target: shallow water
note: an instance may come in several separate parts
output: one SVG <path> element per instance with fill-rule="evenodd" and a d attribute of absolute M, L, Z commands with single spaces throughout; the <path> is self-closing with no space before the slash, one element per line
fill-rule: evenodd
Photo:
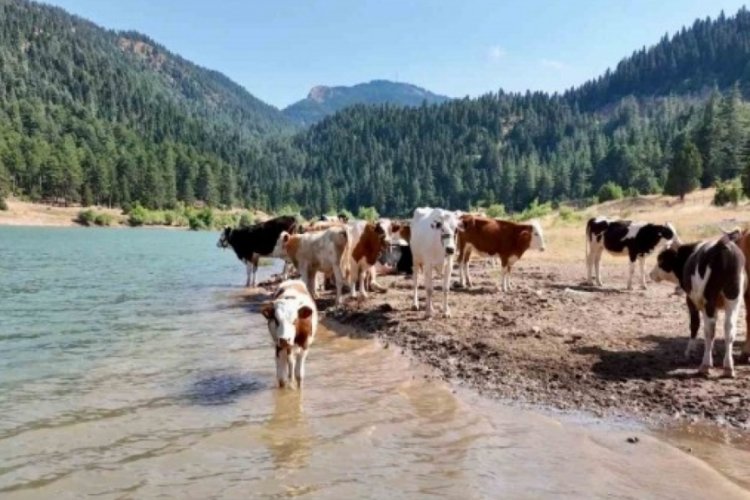
<path fill-rule="evenodd" d="M 182 498 L 280 496 L 397 498 L 433 495 L 466 498 L 535 498 L 544 496 L 571 497 L 673 498 L 702 495 L 746 498 L 750 454 L 724 434 L 692 428 L 654 434 L 613 424 L 584 422 L 504 406 L 424 378 L 420 368 L 373 340 L 354 339 L 322 329 L 311 351 L 305 391 L 274 389 L 273 360 L 265 326 L 253 309 L 259 299 L 243 291 L 244 270 L 232 253 L 215 248 L 216 234 L 153 230 L 0 228 L 0 494 L 13 497 L 48 498 L 172 496 Z M 642 439 L 637 445 L 626 444 L 625 437 L 636 434 Z"/>

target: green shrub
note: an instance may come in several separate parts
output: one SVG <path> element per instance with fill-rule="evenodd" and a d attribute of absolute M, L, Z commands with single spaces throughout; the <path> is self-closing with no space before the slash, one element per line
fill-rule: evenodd
<path fill-rule="evenodd" d="M 360 219 L 372 222 L 378 219 L 379 215 L 377 211 L 374 207 L 360 207 L 358 211 L 357 218 Z"/>
<path fill-rule="evenodd" d="M 560 219 L 566 222 L 570 222 L 579 221 L 583 219 L 583 217 L 581 213 L 576 212 L 573 208 L 565 206 L 561 206 L 559 209 L 559 215 Z"/>
<path fill-rule="evenodd" d="M 98 226 L 111 226 L 114 221 L 114 217 L 112 215 L 105 213 L 97 213 L 94 219 L 94 223 Z"/>
<path fill-rule="evenodd" d="M 229 226 L 234 227 L 239 225 L 240 216 L 236 214 L 228 213 L 220 213 L 222 212 L 212 215 L 212 221 L 210 221 L 210 226 L 208 220 L 206 220 L 206 225 L 207 223 L 209 229 L 213 227 L 222 227 Z"/>
<path fill-rule="evenodd" d="M 1 196 L 0 197 L 0 211 L 7 211 L 9 208 L 5 199 Z"/>
<path fill-rule="evenodd" d="M 492 204 L 488 207 L 487 207 L 485 212 L 488 217 L 495 218 L 502 218 L 508 216 L 504 205 L 500 204 Z"/>
<path fill-rule="evenodd" d="M 729 204 L 738 205 L 743 197 L 742 184 L 740 179 L 738 178 L 716 183 L 716 190 L 713 201 L 713 204 L 717 206 L 723 206 Z"/>
<path fill-rule="evenodd" d="M 240 217 L 238 223 L 240 227 L 248 227 L 252 226 L 255 222 L 255 219 L 251 212 L 243 212 Z"/>
<path fill-rule="evenodd" d="M 525 221 L 531 219 L 544 217 L 552 212 L 552 206 L 551 202 L 548 202 L 541 204 L 535 199 L 525 210 L 513 216 L 512 219 L 518 221 Z"/>
<path fill-rule="evenodd" d="M 616 200 L 623 198 L 623 190 L 620 186 L 615 183 L 610 181 L 602 185 L 598 192 L 598 200 L 600 204 L 607 201 Z"/>
<path fill-rule="evenodd" d="M 90 209 L 80 210 L 76 218 L 76 222 L 80 224 L 85 226 L 89 226 L 93 225 L 96 217 L 96 215 L 94 211 Z"/>
<path fill-rule="evenodd" d="M 206 207 L 196 212 L 191 212 L 188 216 L 190 230 L 202 230 L 214 228 L 214 212 L 210 207 Z"/>

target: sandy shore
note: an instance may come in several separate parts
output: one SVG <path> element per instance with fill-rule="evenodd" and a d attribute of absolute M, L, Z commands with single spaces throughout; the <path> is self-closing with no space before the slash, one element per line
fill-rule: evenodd
<path fill-rule="evenodd" d="M 688 336 L 688 319 L 683 297 L 673 296 L 673 287 L 652 284 L 647 291 L 624 292 L 627 265 L 608 264 L 603 270 L 611 288 L 596 290 L 581 285 L 583 264 L 546 263 L 536 260 L 519 263 L 514 280 L 515 288 L 510 294 L 495 291 L 495 270 L 483 267 L 475 272 L 475 288 L 450 292 L 453 319 L 442 319 L 439 310 L 433 320 L 424 320 L 424 312 L 411 311 L 411 279 L 401 276 L 379 277 L 388 290 L 361 302 L 350 302 L 344 309 L 327 311 L 328 318 L 357 329 L 363 335 L 379 337 L 387 347 L 395 346 L 435 368 L 440 376 L 455 383 L 466 384 L 485 395 L 520 403 L 587 412 L 600 416 L 621 416 L 649 422 L 708 422 L 740 429 L 750 429 L 750 366 L 738 363 L 736 379 L 720 379 L 724 344 L 720 337 L 716 344 L 715 370 L 708 379 L 696 375 L 702 352 L 702 344 L 688 362 L 682 357 Z M 746 333 L 743 320 L 734 352 L 737 360 Z"/>

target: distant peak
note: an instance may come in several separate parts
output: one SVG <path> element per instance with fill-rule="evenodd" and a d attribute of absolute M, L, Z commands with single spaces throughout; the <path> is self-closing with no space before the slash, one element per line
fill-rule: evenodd
<path fill-rule="evenodd" d="M 325 101 L 325 100 L 328 95 L 330 91 L 330 87 L 320 85 L 313 87 L 309 92 L 307 98 L 317 102 L 321 102 Z"/>

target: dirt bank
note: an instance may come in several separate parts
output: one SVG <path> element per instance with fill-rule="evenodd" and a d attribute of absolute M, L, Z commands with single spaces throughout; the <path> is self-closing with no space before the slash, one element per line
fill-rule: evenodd
<path fill-rule="evenodd" d="M 724 347 L 722 331 L 716 345 L 715 370 L 708 379 L 695 375 L 702 352 L 702 344 L 688 363 L 682 358 L 688 335 L 688 319 L 683 297 L 673 296 L 673 287 L 651 284 L 648 291 L 624 292 L 627 265 L 622 261 L 602 269 L 611 288 L 597 290 L 582 286 L 583 264 L 522 261 L 515 271 L 514 290 L 507 294 L 495 291 L 496 271 L 483 266 L 475 271 L 475 288 L 450 292 L 453 318 L 425 320 L 424 313 L 411 311 L 411 280 L 402 276 L 378 278 L 388 292 L 372 295 L 366 302 L 350 302 L 344 309 L 327 311 L 327 316 L 369 335 L 379 336 L 387 347 L 397 346 L 434 368 L 447 380 L 467 384 L 485 395 L 566 410 L 582 410 L 596 415 L 625 416 L 648 421 L 706 421 L 737 428 L 750 429 L 750 366 L 738 364 L 736 380 L 720 378 Z M 744 342 L 745 334 L 743 310 L 739 339 Z M 735 358 L 739 357 L 740 342 L 735 343 Z"/>

